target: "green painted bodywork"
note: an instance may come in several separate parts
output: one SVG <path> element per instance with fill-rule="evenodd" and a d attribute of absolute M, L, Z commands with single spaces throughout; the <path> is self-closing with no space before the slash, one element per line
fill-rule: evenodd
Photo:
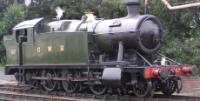
<path fill-rule="evenodd" d="M 18 44 L 16 42 L 15 38 L 13 36 L 9 35 L 10 36 L 5 36 L 4 39 L 4 44 L 6 49 L 7 63 L 7 64 L 11 64 L 15 65 L 18 64 Z"/>
<path fill-rule="evenodd" d="M 34 65 L 43 64 L 47 65 L 52 64 L 84 64 L 82 63 L 87 64 L 89 59 L 88 54 L 88 34 L 84 32 L 52 32 L 36 34 L 31 33 L 30 29 L 28 35 L 28 41 L 23 43 L 23 64 L 26 65 Z M 5 43 L 6 48 L 7 52 L 7 64 L 18 64 L 18 57 L 19 53 L 17 52 L 16 51 L 16 55 L 11 55 L 10 49 L 11 50 L 15 49 L 17 50 L 18 46 L 16 45 L 18 45 L 15 40 L 10 40 L 8 41 L 4 41 Z M 61 51 L 61 47 L 63 47 L 64 45 L 64 51 Z M 48 47 L 52 48 L 48 51 Z"/>

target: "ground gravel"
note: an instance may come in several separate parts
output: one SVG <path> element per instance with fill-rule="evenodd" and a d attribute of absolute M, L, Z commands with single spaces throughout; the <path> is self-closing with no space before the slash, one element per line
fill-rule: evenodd
<path fill-rule="evenodd" d="M 16 81 L 13 75 L 5 75 L 4 70 L 5 69 L 0 69 L 0 82 L 1 86 L 3 84 L 9 84 L 16 83 Z"/>

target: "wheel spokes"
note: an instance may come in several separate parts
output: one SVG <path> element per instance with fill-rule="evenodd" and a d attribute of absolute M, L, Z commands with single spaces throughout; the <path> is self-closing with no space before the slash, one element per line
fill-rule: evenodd
<path fill-rule="evenodd" d="M 170 78 L 166 80 L 165 83 L 162 84 L 162 90 L 161 88 L 162 93 L 168 96 L 172 94 L 176 91 L 177 87 L 177 81 L 175 79 L 171 78 Z"/>
<path fill-rule="evenodd" d="M 69 93 L 73 93 L 73 92 L 77 91 L 78 87 L 78 86 L 77 82 L 72 81 L 73 77 L 73 74 L 66 70 L 62 72 L 62 78 L 66 78 L 67 79 L 62 81 L 62 85 L 65 91 Z"/>
<path fill-rule="evenodd" d="M 92 82 L 92 83 L 89 87 L 92 93 L 94 93 L 96 95 L 101 95 L 105 93 L 107 89 L 107 87 L 103 85 L 101 81 L 98 81 L 98 83 Z"/>
<path fill-rule="evenodd" d="M 56 73 L 53 71 L 43 71 L 42 75 L 43 77 L 47 77 L 48 79 L 47 80 L 43 80 L 43 87 L 46 88 L 44 89 L 48 91 L 52 91 L 56 88 L 57 82 L 51 79 L 51 78 L 56 77 Z"/>
<path fill-rule="evenodd" d="M 151 86 L 150 81 L 144 80 L 140 80 L 142 81 L 137 81 L 133 86 L 133 90 L 134 94 L 138 97 L 143 97 L 147 96 L 150 90 L 151 90 Z"/>

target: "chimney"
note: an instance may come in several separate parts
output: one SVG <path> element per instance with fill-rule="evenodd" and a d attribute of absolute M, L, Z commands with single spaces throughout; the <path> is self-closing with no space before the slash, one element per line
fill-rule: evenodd
<path fill-rule="evenodd" d="M 133 17 L 134 17 L 138 15 L 139 15 L 139 8 L 140 10 L 139 4 L 140 6 L 139 0 L 121 0 L 123 1 L 121 2 L 127 6 L 127 11 L 128 13 L 127 17 L 130 17 L 128 18 Z"/>

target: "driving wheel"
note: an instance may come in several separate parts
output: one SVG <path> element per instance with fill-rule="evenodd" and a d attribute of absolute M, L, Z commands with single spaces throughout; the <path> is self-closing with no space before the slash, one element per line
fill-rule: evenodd
<path fill-rule="evenodd" d="M 62 85 L 64 89 L 67 93 L 72 93 L 78 90 L 78 83 L 74 81 L 73 82 L 73 77 L 74 77 L 73 73 L 68 72 L 70 71 L 65 70 L 63 71 L 62 72 L 62 78 L 65 78 L 67 80 L 62 80 Z"/>
<path fill-rule="evenodd" d="M 42 77 L 46 77 L 48 79 L 44 79 L 42 85 L 43 83 L 43 88 L 47 91 L 49 92 L 54 90 L 55 89 L 57 85 L 57 81 L 55 81 L 51 78 L 56 77 L 56 75 L 55 71 L 49 70 L 44 70 L 42 73 Z"/>

